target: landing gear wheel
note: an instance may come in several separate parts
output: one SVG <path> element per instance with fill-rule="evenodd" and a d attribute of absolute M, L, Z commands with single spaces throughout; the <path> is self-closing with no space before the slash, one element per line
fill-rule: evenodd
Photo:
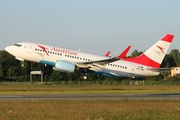
<path fill-rule="evenodd" d="M 85 80 L 87 80 L 87 76 L 84 75 L 83 78 Z"/>
<path fill-rule="evenodd" d="M 82 74 L 80 77 L 80 79 L 85 80 L 89 79 L 88 78 L 86 74 Z"/>

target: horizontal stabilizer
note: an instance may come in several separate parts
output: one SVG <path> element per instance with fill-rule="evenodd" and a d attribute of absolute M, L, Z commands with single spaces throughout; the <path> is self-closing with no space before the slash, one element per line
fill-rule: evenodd
<path fill-rule="evenodd" d="M 168 71 L 172 69 L 173 68 L 148 68 L 146 69 L 152 71 L 157 72 Z"/>

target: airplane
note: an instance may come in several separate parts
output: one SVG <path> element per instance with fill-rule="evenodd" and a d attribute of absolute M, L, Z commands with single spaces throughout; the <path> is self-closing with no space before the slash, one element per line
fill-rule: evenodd
<path fill-rule="evenodd" d="M 160 66 L 171 44 L 174 37 L 175 36 L 171 34 L 167 34 L 161 39 L 140 55 L 136 57 L 132 58 L 119 58 L 115 56 L 110 58 L 105 56 L 101 56 L 93 54 L 67 49 L 62 48 L 48 45 L 41 44 L 29 42 L 22 42 L 14 44 L 15 45 L 8 46 L 4 49 L 9 53 L 12 54 L 18 60 L 22 61 L 26 60 L 40 63 L 53 66 L 54 70 L 57 70 L 63 72 L 72 72 L 79 71 L 83 74 L 80 77 L 85 80 L 87 79 L 87 73 L 91 73 L 92 72 L 97 74 L 106 76 L 125 77 L 129 77 L 134 78 L 138 77 L 153 76 L 159 75 L 159 73 L 165 68 L 160 68 Z"/>

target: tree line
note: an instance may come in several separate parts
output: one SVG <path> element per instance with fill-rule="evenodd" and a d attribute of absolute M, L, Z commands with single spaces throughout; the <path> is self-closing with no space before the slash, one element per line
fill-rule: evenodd
<path fill-rule="evenodd" d="M 44 81 L 49 82 L 53 82 L 72 81 L 79 81 L 80 79 L 80 72 L 68 73 L 61 72 L 53 70 L 52 66 L 46 66 L 42 64 L 28 61 L 24 61 L 22 66 L 22 62 L 15 59 L 14 56 L 10 55 L 10 54 L 3 50 L 1 51 L 0 52 L 0 80 L 3 81 L 12 81 L 25 82 L 30 80 L 30 72 L 33 71 L 42 71 L 44 76 Z M 161 66 L 163 68 L 180 66 L 180 54 L 178 49 L 172 49 L 169 54 L 166 54 Z M 98 76 L 92 74 L 88 74 L 88 80 L 92 81 L 98 79 L 99 81 L 106 80 L 119 80 L 119 78 L 112 77 Z M 135 57 L 143 53 L 136 50 L 128 57 Z M 142 78 L 145 79 L 152 79 L 150 78 L 157 79 L 162 78 L 162 75 L 156 77 L 152 77 Z M 40 76 L 36 75 L 38 76 L 34 76 L 34 80 L 37 81 L 41 80 L 39 78 Z M 169 74 L 167 73 L 163 74 L 165 75 Z"/>

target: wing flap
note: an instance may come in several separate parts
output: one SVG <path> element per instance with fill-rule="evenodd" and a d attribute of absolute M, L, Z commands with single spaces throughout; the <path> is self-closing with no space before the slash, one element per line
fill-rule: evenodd
<path fill-rule="evenodd" d="M 75 64 L 80 68 L 87 68 L 90 67 L 86 64 L 84 64 L 82 63 L 83 64 L 78 63 Z"/>
<path fill-rule="evenodd" d="M 89 70 L 98 71 L 102 69 L 100 68 L 104 68 L 106 64 L 117 61 L 117 60 L 121 60 L 120 59 L 116 57 L 112 57 L 112 58 L 100 60 L 95 61 L 85 62 L 76 63 L 76 65 L 80 68 L 88 68 Z"/>

